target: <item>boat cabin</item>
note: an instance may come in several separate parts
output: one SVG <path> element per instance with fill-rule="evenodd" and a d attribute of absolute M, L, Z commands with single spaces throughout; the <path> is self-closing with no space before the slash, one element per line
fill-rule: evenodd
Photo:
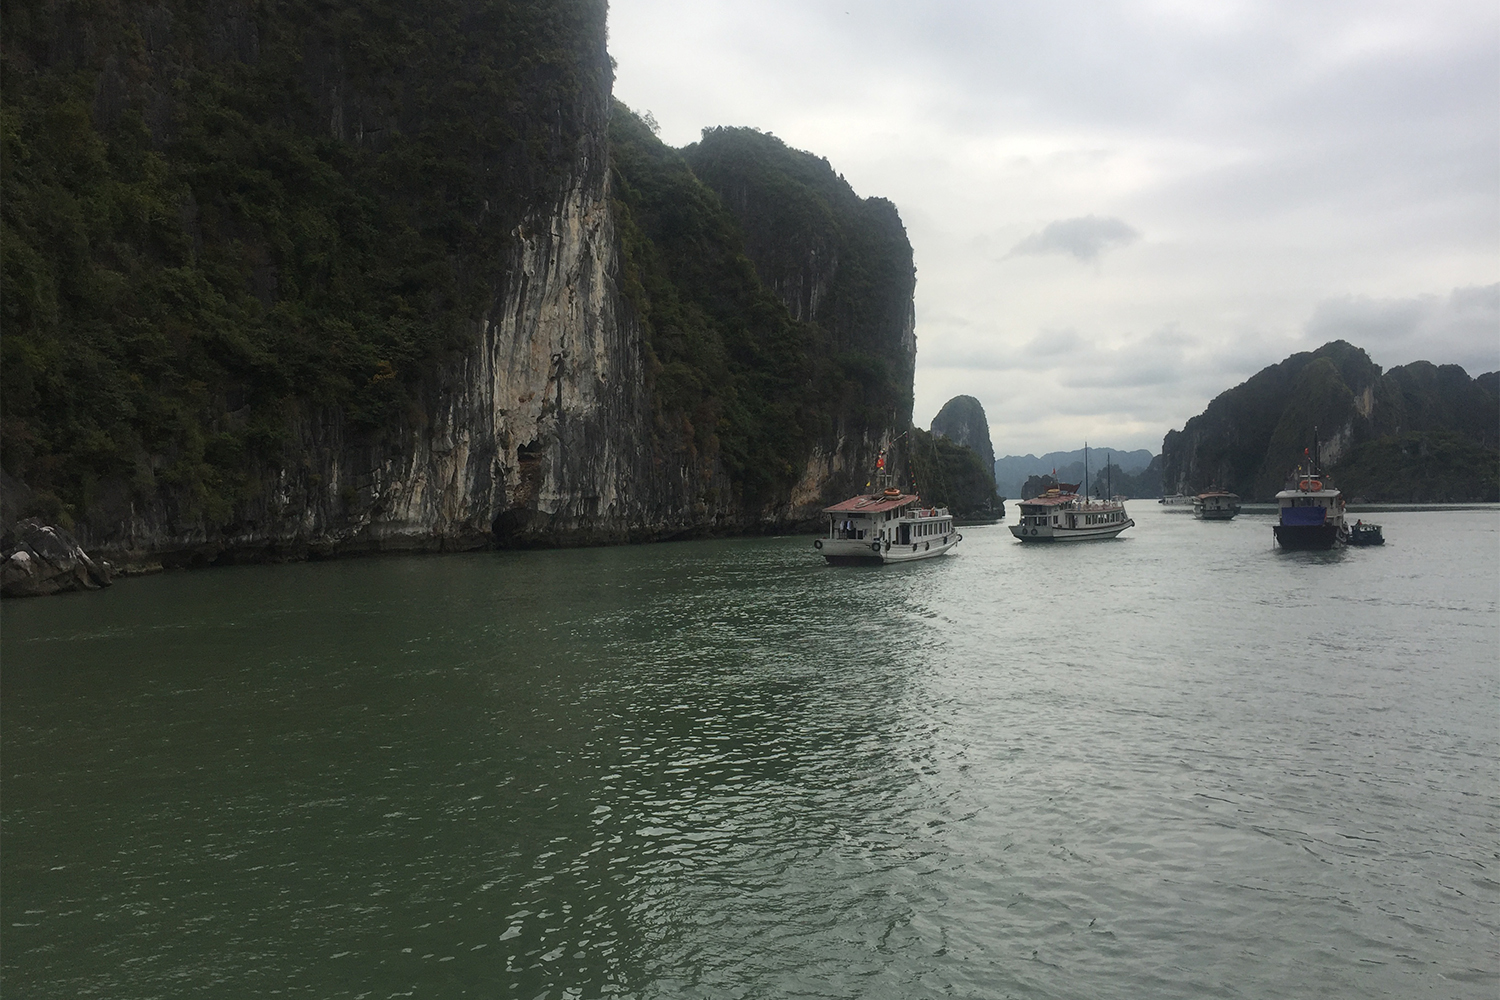
<path fill-rule="evenodd" d="M 1314 525 L 1336 520 L 1341 521 L 1344 504 L 1342 492 L 1316 478 L 1303 478 L 1277 494 L 1281 524 Z"/>
<path fill-rule="evenodd" d="M 856 497 L 824 509 L 829 518 L 829 539 L 869 541 L 889 541 L 894 545 L 907 545 L 953 533 L 953 519 L 946 508 L 923 507 L 919 496 L 889 490 L 882 493 Z"/>

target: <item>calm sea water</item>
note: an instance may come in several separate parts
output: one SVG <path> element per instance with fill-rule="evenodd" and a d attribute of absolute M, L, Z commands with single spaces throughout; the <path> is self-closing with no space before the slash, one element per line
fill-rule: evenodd
<path fill-rule="evenodd" d="M 971 528 L 953 556 L 900 568 L 825 568 L 805 537 L 252 567 L 128 579 L 107 592 L 0 605 L 0 956 L 0 990 L 8 997 L 966 997 L 1496 997 L 1500 977 L 1500 511 L 1384 512 L 1387 546 L 1319 554 L 1276 551 L 1266 514 L 1216 524 L 1136 502 L 1137 526 L 1116 542 L 1022 547 L 1000 526 Z"/>

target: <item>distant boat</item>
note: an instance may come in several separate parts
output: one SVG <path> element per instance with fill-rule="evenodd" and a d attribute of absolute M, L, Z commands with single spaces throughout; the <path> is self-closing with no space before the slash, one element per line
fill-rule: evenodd
<path fill-rule="evenodd" d="M 1205 520 L 1231 520 L 1240 512 L 1240 497 L 1235 493 L 1211 489 L 1192 498 L 1194 517 Z"/>
<path fill-rule="evenodd" d="M 1170 506 L 1179 506 L 1191 504 L 1193 498 L 1179 493 L 1168 496 L 1164 496 L 1158 500 L 1159 504 Z"/>
<path fill-rule="evenodd" d="M 1357 520 L 1355 524 L 1349 528 L 1348 544 L 1356 546 L 1384 545 L 1382 525 Z"/>
<path fill-rule="evenodd" d="M 1344 513 L 1345 505 L 1341 493 L 1321 471 L 1316 452 L 1317 445 L 1315 433 L 1314 451 L 1304 465 L 1299 465 L 1284 489 L 1276 495 L 1279 508 L 1279 519 L 1273 530 L 1276 542 L 1285 549 L 1328 549 L 1347 543 L 1349 535 Z"/>

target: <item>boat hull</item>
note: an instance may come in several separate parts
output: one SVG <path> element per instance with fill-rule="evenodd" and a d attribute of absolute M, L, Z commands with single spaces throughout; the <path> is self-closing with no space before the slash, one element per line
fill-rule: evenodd
<path fill-rule="evenodd" d="M 1330 549 L 1344 541 L 1345 532 L 1341 525 L 1333 523 L 1314 525 L 1274 525 L 1273 530 L 1276 542 L 1283 548 L 1291 550 L 1323 550 Z"/>
<path fill-rule="evenodd" d="M 1021 524 L 1009 526 L 1014 537 L 1025 542 L 1058 542 L 1112 539 L 1128 528 L 1134 525 L 1133 519 L 1128 518 L 1122 522 L 1105 525 L 1076 528 L 1056 527 L 1049 525 L 1038 526 Z"/>
<path fill-rule="evenodd" d="M 1194 513 L 1197 518 L 1204 520 L 1232 520 L 1240 511 L 1236 508 L 1234 509 L 1195 509 Z"/>
<path fill-rule="evenodd" d="M 915 561 L 942 556 L 952 549 L 962 538 L 961 534 L 955 532 L 947 535 L 908 544 L 830 539 L 819 539 L 816 546 L 829 565 L 877 565 Z"/>

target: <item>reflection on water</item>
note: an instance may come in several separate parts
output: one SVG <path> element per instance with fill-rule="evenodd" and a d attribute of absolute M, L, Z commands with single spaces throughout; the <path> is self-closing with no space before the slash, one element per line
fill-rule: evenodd
<path fill-rule="evenodd" d="M 1132 507 L 1139 526 L 1114 543 L 1021 547 L 1002 527 L 970 528 L 954 556 L 874 570 L 825 568 L 801 538 L 239 568 L 128 581 L 106 593 L 0 606 L 4 983 L 14 996 L 323 996 L 724 997 L 1495 995 L 1497 975 L 1497 591 L 1495 510 L 1385 514 L 1387 547 L 1325 554 L 1274 550 L 1267 514 L 1217 524 Z"/>

